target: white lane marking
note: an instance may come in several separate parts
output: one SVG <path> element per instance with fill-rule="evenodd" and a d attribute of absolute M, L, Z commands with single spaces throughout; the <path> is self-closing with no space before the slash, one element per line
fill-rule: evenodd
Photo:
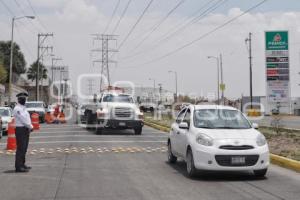
<path fill-rule="evenodd" d="M 30 142 L 30 145 L 39 144 L 51 144 L 68 143 L 166 143 L 166 141 L 165 140 L 161 141 L 155 141 L 151 140 L 147 141 L 148 140 L 143 141 L 129 140 L 112 140 L 108 141 L 54 141 L 38 142 Z M 1 146 L 7 145 L 2 143 L 0 145 Z"/>
<path fill-rule="evenodd" d="M 64 133 L 88 133 L 88 131 L 83 130 L 79 131 L 73 130 L 74 131 L 70 130 L 64 130 L 62 131 L 36 131 L 35 133 L 35 131 L 31 134 L 41 134 L 39 133 L 44 134 L 49 134 Z"/>
<path fill-rule="evenodd" d="M 104 135 L 100 136 L 94 135 L 56 135 L 54 136 L 31 136 L 30 139 L 35 139 L 58 138 L 75 137 L 96 138 L 169 138 L 166 136 L 151 136 L 153 135 L 145 136 L 139 136 L 131 135 L 125 136 L 119 135 L 121 136 L 109 135 Z"/>

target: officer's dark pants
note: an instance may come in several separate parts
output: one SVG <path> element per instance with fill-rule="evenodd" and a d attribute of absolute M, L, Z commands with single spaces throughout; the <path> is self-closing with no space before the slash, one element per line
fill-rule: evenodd
<path fill-rule="evenodd" d="M 15 160 L 15 167 L 16 169 L 20 169 L 20 168 L 24 167 L 26 160 L 26 155 L 29 142 L 29 138 L 30 132 L 28 128 L 24 127 L 16 127 L 16 136 L 17 148 Z"/>

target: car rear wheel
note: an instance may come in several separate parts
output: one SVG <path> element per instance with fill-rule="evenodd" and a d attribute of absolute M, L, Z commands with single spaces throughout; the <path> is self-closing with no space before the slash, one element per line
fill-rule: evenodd
<path fill-rule="evenodd" d="M 191 149 L 190 148 L 187 152 L 186 162 L 187 168 L 187 173 L 190 178 L 191 176 L 191 178 L 196 176 L 197 175 L 197 171 L 195 167 L 194 162 L 193 154 Z"/>
<path fill-rule="evenodd" d="M 172 164 L 176 163 L 177 161 L 177 157 L 173 155 L 171 146 L 171 142 L 169 142 L 168 147 L 168 162 Z"/>
<path fill-rule="evenodd" d="M 254 170 L 254 175 L 259 178 L 261 178 L 265 177 L 266 173 L 267 173 L 267 169 L 263 169 L 261 170 Z"/>

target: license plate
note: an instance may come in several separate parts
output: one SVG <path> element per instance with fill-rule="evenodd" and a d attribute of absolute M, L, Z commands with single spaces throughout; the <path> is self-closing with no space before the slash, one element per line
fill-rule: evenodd
<path fill-rule="evenodd" d="M 231 157 L 231 164 L 245 164 L 245 157 L 239 156 L 234 156 L 236 157 Z"/>
<path fill-rule="evenodd" d="M 119 122 L 119 126 L 126 126 L 126 123 L 124 122 Z"/>

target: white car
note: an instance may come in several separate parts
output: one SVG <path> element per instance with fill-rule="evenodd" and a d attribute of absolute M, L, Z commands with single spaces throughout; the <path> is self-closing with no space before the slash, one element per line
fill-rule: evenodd
<path fill-rule="evenodd" d="M 13 118 L 12 113 L 12 109 L 9 107 L 0 107 L 0 114 L 2 121 L 2 128 L 3 133 L 7 133 L 8 127 L 8 123 L 12 121 Z"/>
<path fill-rule="evenodd" d="M 269 164 L 269 149 L 265 137 L 257 130 L 258 124 L 251 124 L 245 116 L 238 110 L 232 107 L 211 105 L 190 105 L 183 108 L 178 115 L 176 121 L 172 124 L 168 142 L 168 159 L 169 163 L 176 163 L 178 157 L 184 159 L 187 164 L 187 172 L 190 177 L 195 176 L 198 172 L 207 170 L 212 171 L 253 171 L 256 177 L 265 177 Z"/>

